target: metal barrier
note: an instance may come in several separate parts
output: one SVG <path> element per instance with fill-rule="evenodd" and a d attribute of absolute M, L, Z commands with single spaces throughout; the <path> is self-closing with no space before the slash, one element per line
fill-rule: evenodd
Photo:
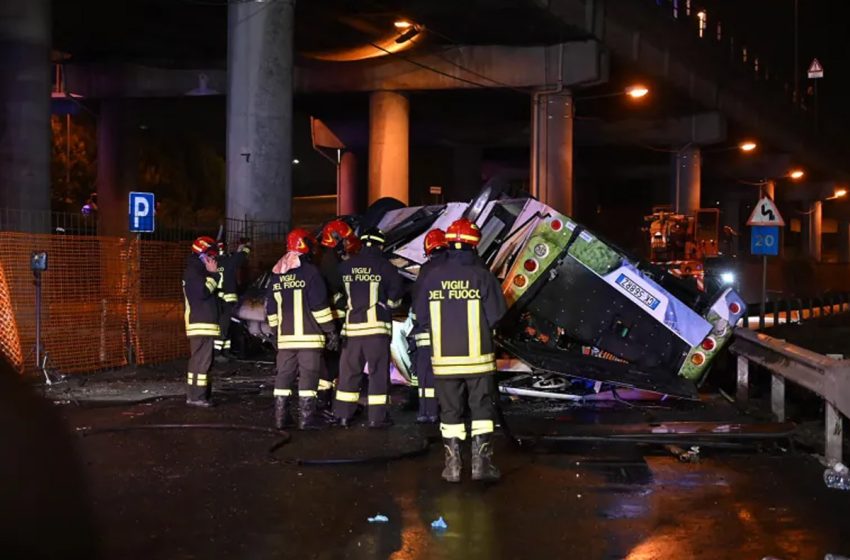
<path fill-rule="evenodd" d="M 850 293 L 836 293 L 828 294 L 815 298 L 792 298 L 767 303 L 765 307 L 765 329 L 782 324 L 800 324 L 805 320 L 827 316 L 850 311 Z M 756 304 L 748 306 L 748 314 L 739 321 L 738 326 L 758 330 L 761 312 L 760 305 Z"/>
<path fill-rule="evenodd" d="M 785 421 L 785 381 L 790 381 L 806 388 L 820 396 L 825 402 L 825 456 L 830 465 L 842 461 L 843 416 L 850 416 L 850 360 L 836 360 L 766 335 L 745 329 L 737 329 L 730 351 L 737 356 L 737 401 L 743 403 L 748 401 L 750 364 L 754 363 L 771 371 L 771 410 L 779 422 Z"/>

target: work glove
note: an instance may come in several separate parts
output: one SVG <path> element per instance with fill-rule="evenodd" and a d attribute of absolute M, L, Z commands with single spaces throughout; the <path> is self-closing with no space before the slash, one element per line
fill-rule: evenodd
<path fill-rule="evenodd" d="M 341 347 L 341 337 L 337 332 L 333 332 L 326 335 L 325 348 L 329 351 L 334 352 L 338 352 Z"/>

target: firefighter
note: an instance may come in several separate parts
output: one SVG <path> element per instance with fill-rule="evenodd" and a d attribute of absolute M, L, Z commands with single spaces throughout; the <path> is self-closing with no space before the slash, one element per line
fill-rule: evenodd
<path fill-rule="evenodd" d="M 338 346 L 338 337 L 335 332 L 331 310 L 328 303 L 327 290 L 317 267 L 310 262 L 317 243 L 315 237 L 305 229 L 296 228 L 287 235 L 287 252 L 268 289 L 266 302 L 269 325 L 276 329 L 277 355 L 277 373 L 274 390 L 275 404 L 275 427 L 280 429 L 293 423 L 290 407 L 293 397 L 292 385 L 298 377 L 299 429 L 319 429 L 323 424 L 318 413 L 317 398 L 322 350 L 327 346 Z"/>
<path fill-rule="evenodd" d="M 344 339 L 341 357 L 340 374 L 333 411 L 340 425 L 346 428 L 350 425 L 358 403 L 364 364 L 368 367 L 369 378 L 368 389 L 368 427 L 373 428 L 383 428 L 393 425 L 387 413 L 389 382 L 390 342 L 392 331 L 392 310 L 400 305 L 403 294 L 403 282 L 398 270 L 382 256 L 382 247 L 385 241 L 383 233 L 375 227 L 361 234 L 362 250 L 340 265 L 347 302 L 346 316 L 342 334 Z"/>
<path fill-rule="evenodd" d="M 417 423 L 436 423 L 438 419 L 438 406 L 435 391 L 434 376 L 431 361 L 431 354 L 430 335 L 416 319 L 417 310 L 415 306 L 419 299 L 416 295 L 416 291 L 431 270 L 445 259 L 448 245 L 445 236 L 445 232 L 440 229 L 433 229 L 427 233 L 424 239 L 424 253 L 428 259 L 420 268 L 413 295 L 414 307 L 413 311 L 414 327 L 411 333 L 415 345 L 414 360 L 419 402 Z"/>
<path fill-rule="evenodd" d="M 339 266 L 346 256 L 346 252 L 351 248 L 350 239 L 357 239 L 350 225 L 341 219 L 336 219 L 327 223 L 322 230 L 320 238 L 320 245 L 324 248 L 319 266 L 322 276 L 333 299 L 331 309 L 336 324 L 340 330 L 344 320 L 344 300 L 343 296 L 344 288 Z M 327 350 L 323 353 L 323 363 L 319 383 L 319 407 L 323 410 L 330 410 L 332 401 L 332 392 L 334 381 L 338 378 L 340 358 L 339 352 Z"/>
<path fill-rule="evenodd" d="M 250 253 L 250 244 L 248 239 L 241 239 L 236 252 L 229 253 L 226 242 L 218 242 L 219 253 L 218 262 L 219 266 L 218 270 L 220 277 L 218 289 L 220 337 L 215 340 L 215 349 L 219 357 L 226 359 L 230 356 L 231 344 L 229 333 L 232 320 L 233 309 L 238 301 L 237 288 L 237 273 Z"/>
<path fill-rule="evenodd" d="M 190 355 L 188 363 L 187 394 L 187 405 L 210 408 L 211 383 L 207 376 L 212 365 L 214 341 L 220 336 L 220 331 L 216 293 L 220 278 L 217 260 L 218 250 L 214 239 L 204 236 L 196 239 L 192 246 L 192 254 L 188 256 L 182 283 L 184 296 L 186 334 L 189 339 Z"/>
<path fill-rule="evenodd" d="M 488 269 L 482 266 L 475 249 L 481 237 L 478 227 L 463 217 L 450 225 L 445 234 L 449 246 L 446 257 L 430 269 L 425 277 L 417 282 L 415 307 L 419 324 L 430 334 L 432 363 L 440 409 L 440 427 L 445 449 L 445 466 L 441 477 L 450 482 L 459 482 L 461 474 L 461 443 L 468 436 L 464 417 L 467 405 L 470 413 L 472 445 L 472 480 L 496 480 L 501 476 L 493 461 L 492 435 L 494 428 L 496 390 L 493 375 L 496 368 L 494 348 L 491 331 L 507 310 L 499 282 Z"/>

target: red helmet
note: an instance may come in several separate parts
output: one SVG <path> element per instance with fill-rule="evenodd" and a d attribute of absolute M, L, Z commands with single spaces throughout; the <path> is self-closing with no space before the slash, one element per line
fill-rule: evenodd
<path fill-rule="evenodd" d="M 362 242 L 355 236 L 353 235 L 343 240 L 343 248 L 346 254 L 350 256 L 358 253 L 362 247 Z"/>
<path fill-rule="evenodd" d="M 316 243 L 316 240 L 312 233 L 303 228 L 294 228 L 287 236 L 287 251 L 294 252 L 301 254 L 306 254 L 311 252 Z"/>
<path fill-rule="evenodd" d="M 473 223 L 469 220 L 465 218 L 461 218 L 452 223 L 446 230 L 445 238 L 448 243 L 463 243 L 475 247 L 480 242 L 481 234 L 478 226 Z"/>
<path fill-rule="evenodd" d="M 424 251 L 426 256 L 430 256 L 434 250 L 447 248 L 448 244 L 446 240 L 446 235 L 444 231 L 438 228 L 430 230 L 425 236 L 424 241 Z"/>
<path fill-rule="evenodd" d="M 202 236 L 195 239 L 192 245 L 192 249 L 193 253 L 198 254 L 213 252 L 217 253 L 218 251 L 216 241 L 212 238 L 208 236 Z"/>
<path fill-rule="evenodd" d="M 335 219 L 325 225 L 321 234 L 321 243 L 324 247 L 333 248 L 340 242 L 354 235 L 353 229 L 344 221 L 340 219 Z"/>

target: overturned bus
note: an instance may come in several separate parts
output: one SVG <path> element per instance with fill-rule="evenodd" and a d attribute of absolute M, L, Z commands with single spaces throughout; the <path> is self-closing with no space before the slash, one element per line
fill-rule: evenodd
<path fill-rule="evenodd" d="M 522 362 L 521 370 L 540 387 L 559 388 L 563 379 L 588 380 L 591 384 L 640 389 L 692 399 L 713 361 L 730 340 L 733 328 L 746 311 L 742 298 L 729 287 L 711 295 L 697 290 L 687 282 L 641 260 L 630 257 L 579 224 L 533 198 L 495 198 L 487 188 L 475 202 L 392 209 L 370 218 L 387 234 L 385 250 L 392 263 L 409 279 L 414 281 L 424 260 L 423 237 L 432 228 L 444 229 L 462 215 L 474 221 L 482 231 L 479 254 L 500 281 L 510 310 L 497 331 L 497 341 L 505 357 Z M 398 322 L 393 345 L 395 362 L 404 369 L 405 326 Z"/>

